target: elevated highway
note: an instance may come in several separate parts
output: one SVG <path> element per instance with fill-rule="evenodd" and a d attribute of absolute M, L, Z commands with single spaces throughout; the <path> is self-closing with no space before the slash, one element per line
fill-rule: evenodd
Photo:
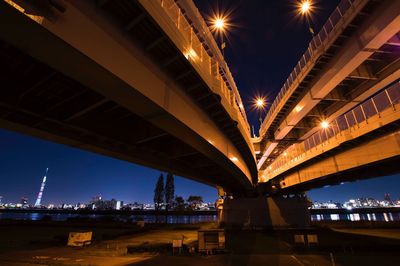
<path fill-rule="evenodd" d="M 1 127 L 128 161 L 171 172 L 212 185 L 223 187 L 226 191 L 240 195 L 248 194 L 257 180 L 257 169 L 246 116 L 235 82 L 206 24 L 191 1 L 146 0 L 136 1 L 120 0 L 112 1 L 13 1 L 0 1 L 0 61 L 2 89 L 0 93 L 0 123 Z"/>
<path fill-rule="evenodd" d="M 397 158 L 399 153 L 398 145 L 394 145 L 388 139 L 396 140 L 397 136 L 399 114 L 396 108 L 399 90 L 398 82 L 400 78 L 400 58 L 399 54 L 400 40 L 400 2 L 392 1 L 342 0 L 321 30 L 312 40 L 307 50 L 291 73 L 271 107 L 261 126 L 258 138 L 253 139 L 257 156 L 260 183 L 268 184 L 268 188 L 273 190 L 299 191 L 331 183 L 339 183 L 346 180 L 346 174 L 364 178 L 351 170 L 360 169 L 389 158 Z M 384 147 L 391 147 L 384 156 L 374 145 L 375 141 Z M 386 121 L 381 113 L 381 108 L 388 108 L 390 118 Z M 353 144 L 362 140 L 360 136 L 372 142 L 363 146 Z M 365 153 L 365 158 L 358 160 L 354 157 L 358 153 Z M 375 133 L 386 132 L 390 137 Z M 340 160 L 344 161 L 331 164 L 332 160 Z M 337 152 L 346 145 L 346 151 Z M 376 176 L 383 175 L 375 171 Z"/>

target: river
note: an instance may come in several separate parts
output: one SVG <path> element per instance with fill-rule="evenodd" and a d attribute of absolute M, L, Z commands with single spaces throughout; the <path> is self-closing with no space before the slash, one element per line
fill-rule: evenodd
<path fill-rule="evenodd" d="M 108 217 L 113 217 L 111 218 L 124 221 L 131 220 L 133 221 L 138 220 L 143 220 L 147 223 L 165 222 L 165 215 L 145 214 L 146 215 L 135 214 L 131 215 L 127 214 L 91 214 L 69 213 L 38 212 L 0 212 L 0 219 L 25 220 L 31 220 L 35 221 L 45 219 L 50 219 L 54 221 L 65 221 L 69 219 L 78 218 L 105 219 Z M 193 224 L 203 222 L 213 222 L 217 221 L 217 215 L 183 215 L 167 215 L 167 222 L 173 224 Z"/>

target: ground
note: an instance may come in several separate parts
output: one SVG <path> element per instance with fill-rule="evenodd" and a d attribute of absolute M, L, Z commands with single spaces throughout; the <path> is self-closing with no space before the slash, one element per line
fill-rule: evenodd
<path fill-rule="evenodd" d="M 174 266 L 185 265 L 205 265 L 209 266 L 218 265 L 231 266 L 250 265 L 297 265 L 301 266 L 316 265 L 400 265 L 400 256 L 397 252 L 399 247 L 400 229 L 367 229 L 313 230 L 301 231 L 297 230 L 255 231 L 230 230 L 227 235 L 227 252 L 220 254 L 212 255 L 188 254 L 172 255 L 171 243 L 173 239 L 183 239 L 186 245 L 196 245 L 198 228 L 191 225 L 179 226 L 162 226 L 154 227 L 149 230 L 134 230 L 127 228 L 98 228 L 94 230 L 95 234 L 112 238 L 112 234 L 119 235 L 121 231 L 128 234 L 112 239 L 99 238 L 91 246 L 80 248 L 73 248 L 53 242 L 55 237 L 78 228 L 46 226 L 2 226 L 0 228 L 0 265 L 14 266 L 53 265 L 63 266 L 68 265 L 100 265 L 135 265 L 139 266 L 152 265 Z M 293 234 L 311 233 L 318 233 L 320 245 L 312 248 L 298 247 L 293 244 Z M 29 234 L 30 238 L 35 235 L 36 240 L 24 241 L 23 236 Z M 201 224 L 205 228 L 212 228 L 214 224 Z"/>

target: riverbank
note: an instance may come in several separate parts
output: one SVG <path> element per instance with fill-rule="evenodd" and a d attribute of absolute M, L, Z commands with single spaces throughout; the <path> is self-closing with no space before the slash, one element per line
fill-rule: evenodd
<path fill-rule="evenodd" d="M 400 265 L 400 257 L 398 253 L 400 246 L 400 240 L 387 234 L 400 236 L 400 230 L 387 231 L 379 229 L 371 231 L 341 231 L 324 228 L 300 229 L 264 230 L 251 231 L 245 230 L 226 230 L 226 251 L 222 254 L 207 256 L 197 253 L 192 254 L 184 251 L 179 255 L 172 256 L 172 239 L 183 239 L 185 245 L 197 247 L 197 229 L 215 228 L 218 224 L 212 223 L 207 223 L 196 225 L 145 225 L 145 228 L 138 228 L 133 225 L 124 229 L 115 223 L 114 228 L 92 225 L 95 240 L 92 245 L 82 248 L 76 248 L 66 247 L 64 241 L 53 242 L 55 236 L 66 236 L 70 230 L 88 230 L 88 227 L 73 226 L 57 227 L 46 225 L 25 224 L 17 226 L 0 226 L 0 239 L 18 239 L 22 237 L 29 238 L 31 242 L 24 245 L 9 247 L 1 246 L 0 251 L 0 265 L 17 266 L 45 265 L 72 266 L 93 266 L 134 265 L 138 266 L 151 265 L 175 266 L 184 265 L 206 265 L 210 266 L 217 265 L 276 265 L 282 266 L 289 265 L 298 265 L 302 266 L 311 265 L 332 265 L 332 259 L 336 265 Z M 294 243 L 294 235 L 302 235 L 315 234 L 318 238 L 318 244 L 311 247 Z M 107 234 L 110 238 L 98 237 Z"/>

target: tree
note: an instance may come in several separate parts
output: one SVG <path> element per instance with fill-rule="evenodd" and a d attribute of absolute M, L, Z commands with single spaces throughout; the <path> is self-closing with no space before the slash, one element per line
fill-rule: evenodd
<path fill-rule="evenodd" d="M 164 201 L 164 177 L 161 173 L 156 184 L 156 186 L 154 192 L 154 198 L 155 210 L 159 210 L 161 206 L 161 205 Z"/>
<path fill-rule="evenodd" d="M 172 174 L 170 173 L 167 174 L 165 190 L 165 195 L 166 211 L 173 207 L 174 199 L 175 195 L 174 182 L 174 178 Z"/>
<path fill-rule="evenodd" d="M 185 210 L 185 201 L 182 196 L 177 196 L 176 198 L 175 196 L 174 209 L 178 211 L 182 211 Z"/>
<path fill-rule="evenodd" d="M 199 196 L 190 195 L 187 200 L 188 203 L 190 208 L 193 210 L 196 209 L 196 208 L 199 204 L 203 202 L 202 198 L 203 197 Z"/>

